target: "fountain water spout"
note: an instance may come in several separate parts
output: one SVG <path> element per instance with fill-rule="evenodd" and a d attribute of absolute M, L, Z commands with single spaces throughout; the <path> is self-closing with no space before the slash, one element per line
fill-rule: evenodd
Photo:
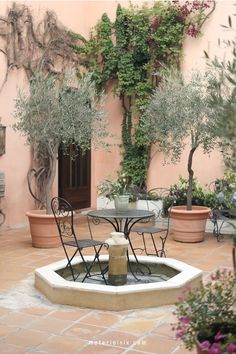
<path fill-rule="evenodd" d="M 127 282 L 127 253 L 129 241 L 124 238 L 124 233 L 120 232 L 112 232 L 110 235 L 111 237 L 105 241 L 109 246 L 108 250 L 109 254 L 108 275 L 108 283 L 114 286 L 125 285 Z"/>

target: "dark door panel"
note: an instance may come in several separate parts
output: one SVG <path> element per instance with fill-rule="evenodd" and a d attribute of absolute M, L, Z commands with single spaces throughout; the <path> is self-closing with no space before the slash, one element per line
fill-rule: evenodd
<path fill-rule="evenodd" d="M 91 199 L 90 185 L 91 183 L 91 154 L 88 150 L 84 155 L 80 152 L 76 157 L 72 158 L 74 154 L 73 146 L 71 146 L 68 152 L 68 154 L 64 155 L 61 148 L 59 151 L 59 196 L 69 201 L 74 208 L 85 208 L 90 207 Z"/>

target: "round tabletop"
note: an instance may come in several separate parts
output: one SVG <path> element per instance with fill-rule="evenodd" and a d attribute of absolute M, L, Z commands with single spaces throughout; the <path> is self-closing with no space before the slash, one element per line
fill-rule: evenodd
<path fill-rule="evenodd" d="M 148 210 L 144 210 L 134 209 L 131 208 L 123 211 L 118 211 L 115 209 L 105 209 L 89 211 L 87 215 L 92 217 L 105 218 L 124 219 L 128 219 L 126 218 L 132 219 L 147 218 L 155 216 L 154 212 Z"/>

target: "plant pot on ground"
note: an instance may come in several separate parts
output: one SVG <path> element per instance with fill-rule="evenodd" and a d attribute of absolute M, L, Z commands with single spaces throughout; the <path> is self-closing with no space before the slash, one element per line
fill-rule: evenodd
<path fill-rule="evenodd" d="M 207 90 L 207 75 L 204 76 L 197 72 L 192 73 L 189 79 L 184 80 L 178 72 L 172 72 L 164 76 L 160 84 L 154 92 L 146 109 L 143 121 L 143 126 L 146 130 L 147 136 L 153 144 L 157 144 L 158 148 L 174 163 L 180 161 L 182 152 L 188 145 L 189 151 L 187 166 L 188 176 L 187 201 L 187 205 L 181 208 L 186 211 L 184 214 L 189 216 L 195 212 L 192 206 L 193 182 L 194 178 L 193 163 L 193 157 L 196 150 L 202 146 L 204 153 L 209 153 L 216 145 L 218 141 L 215 126 L 215 119 L 214 110 L 211 104 L 211 98 L 210 94 Z M 175 206 L 171 211 L 172 222 L 175 240 L 185 242 L 198 242 L 204 240 L 204 232 L 194 236 L 194 232 L 190 232 L 190 226 L 193 222 L 183 224 L 184 216 L 181 216 L 180 230 L 176 233 L 177 225 L 175 215 L 180 216 L 180 207 L 175 214 Z M 205 208 L 205 223 L 210 212 L 210 208 Z M 181 236 L 183 228 L 187 233 L 183 240 Z M 198 226 L 196 228 L 196 218 L 195 214 L 193 218 L 196 230 L 200 230 Z M 200 221 L 203 227 L 204 222 Z"/>
<path fill-rule="evenodd" d="M 46 211 L 36 211 L 34 218 L 40 226 L 43 231 L 42 222 L 38 223 L 39 219 L 46 217 L 46 224 L 51 217 L 51 208 L 52 188 L 56 173 L 58 150 L 61 145 L 65 153 L 67 148 L 73 144 L 77 152 L 77 147 L 84 151 L 91 148 L 91 143 L 94 144 L 101 141 L 106 135 L 105 130 L 106 122 L 104 119 L 104 114 L 101 108 L 101 102 L 98 98 L 94 85 L 91 80 L 90 75 L 85 75 L 78 83 L 76 75 L 72 72 L 67 74 L 63 77 L 54 75 L 45 77 L 44 73 L 39 70 L 32 76 L 30 81 L 29 94 L 19 92 L 16 102 L 16 107 L 15 116 L 17 120 L 15 128 L 26 137 L 27 142 L 33 149 L 33 163 L 35 164 L 32 170 L 36 179 L 36 185 L 37 189 L 36 198 L 39 203 L 40 209 L 46 209 Z M 55 225 L 39 241 L 34 239 L 39 236 L 39 231 L 31 234 L 33 246 L 45 248 L 58 246 L 60 244 L 59 239 L 55 240 L 55 234 L 51 233 Z M 31 231 L 35 230 L 35 226 L 32 226 Z"/>
<path fill-rule="evenodd" d="M 209 207 L 211 208 L 215 208 L 217 202 L 216 193 L 204 190 L 199 184 L 196 178 L 193 179 L 192 198 L 192 209 L 190 214 L 183 205 L 186 205 L 187 201 L 188 181 L 180 175 L 178 183 L 171 185 L 169 191 L 169 195 L 163 199 L 164 205 L 164 212 L 166 213 L 171 205 L 175 202 L 175 207 L 172 213 L 172 218 L 174 215 L 174 224 L 172 227 L 172 231 L 179 241 L 185 242 L 186 238 L 187 240 L 191 239 L 192 242 L 198 242 L 203 240 L 204 238 L 206 219 L 209 213 Z M 204 208 L 207 206 L 208 208 Z"/>
<path fill-rule="evenodd" d="M 52 214 L 46 214 L 46 210 L 31 210 L 26 213 L 29 221 L 32 242 L 32 246 L 38 248 L 52 248 L 59 247 L 61 243 L 58 232 L 54 217 Z"/>

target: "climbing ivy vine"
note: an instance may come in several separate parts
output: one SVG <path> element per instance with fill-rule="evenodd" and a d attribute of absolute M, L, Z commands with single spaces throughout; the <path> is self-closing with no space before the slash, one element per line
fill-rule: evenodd
<path fill-rule="evenodd" d="M 194 37 L 198 35 L 203 24 L 215 8 L 215 3 L 211 0 L 184 2 L 174 0 L 169 2 L 158 1 L 151 7 L 146 6 L 138 7 L 132 5 L 128 8 L 124 8 L 118 5 L 116 13 L 116 18 L 113 23 L 105 13 L 96 26 L 89 41 L 84 46 L 75 46 L 75 50 L 86 57 L 85 64 L 93 73 L 93 78 L 99 91 L 112 84 L 116 95 L 120 97 L 123 109 L 122 134 L 122 144 L 123 160 L 121 164 L 122 171 L 134 185 L 144 186 L 151 157 L 150 151 L 151 147 L 143 132 L 141 119 L 144 108 L 153 89 L 158 85 L 162 71 L 173 66 L 179 67 L 182 57 L 183 41 L 186 35 Z"/>
<path fill-rule="evenodd" d="M 30 9 L 25 5 L 13 3 L 6 16 L 0 16 L 0 36 L 4 43 L 0 51 L 6 58 L 6 68 L 5 77 L 0 88 L 0 93 L 7 80 L 9 72 L 14 68 L 24 68 L 29 81 L 36 68 L 40 67 L 49 74 L 59 74 L 69 66 L 86 67 L 91 71 L 98 91 L 104 90 L 109 85 L 113 85 L 115 94 L 119 96 L 123 106 L 122 137 L 122 144 L 123 160 L 121 166 L 122 171 L 134 185 L 144 186 L 151 157 L 150 151 L 151 146 L 143 132 L 142 125 L 142 114 L 151 92 L 159 83 L 162 71 L 173 66 L 179 67 L 182 56 L 183 41 L 186 35 L 196 37 L 200 32 L 202 25 L 214 10 L 215 6 L 214 0 L 202 0 L 184 1 L 174 0 L 168 1 L 157 1 L 153 6 L 149 6 L 123 8 L 118 4 L 115 21 L 113 23 L 105 13 L 94 29 L 89 40 L 87 40 L 79 34 L 71 32 L 58 24 L 55 13 L 47 11 L 43 20 L 36 27 Z M 61 67 L 58 73 L 58 61 Z"/>

